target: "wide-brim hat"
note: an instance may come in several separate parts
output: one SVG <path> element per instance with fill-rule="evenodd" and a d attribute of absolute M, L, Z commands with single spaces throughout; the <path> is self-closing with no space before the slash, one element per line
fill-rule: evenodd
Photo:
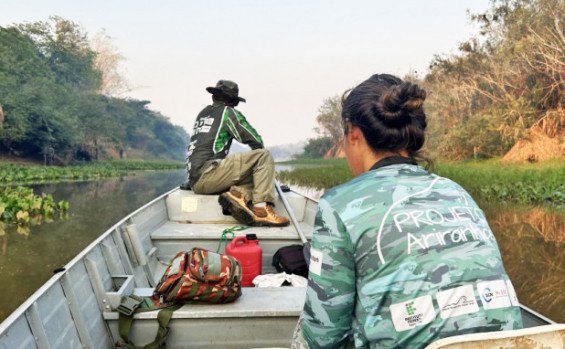
<path fill-rule="evenodd" d="M 207 87 L 206 90 L 210 93 L 214 95 L 222 95 L 230 99 L 239 101 L 246 102 L 246 100 L 238 95 L 239 91 L 238 86 L 235 82 L 227 80 L 219 80 L 215 87 Z"/>

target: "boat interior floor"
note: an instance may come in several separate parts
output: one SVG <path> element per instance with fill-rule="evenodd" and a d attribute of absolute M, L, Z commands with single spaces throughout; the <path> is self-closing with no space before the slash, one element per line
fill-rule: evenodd
<path fill-rule="evenodd" d="M 241 225 L 233 217 L 223 214 L 216 195 L 197 195 L 190 191 L 177 190 L 171 193 L 161 202 L 157 202 L 123 224 L 114 238 L 122 238 L 127 257 L 126 263 L 119 264 L 124 258 L 103 258 L 95 263 L 98 269 L 104 270 L 102 263 L 106 264 L 108 270 L 127 270 L 129 261 L 136 285 L 128 291 L 143 296 L 151 295 L 153 288 L 164 272 L 169 262 L 177 252 L 189 250 L 193 247 L 199 247 L 214 251 L 225 252 L 225 245 L 220 243 L 223 231 Z M 172 314 L 170 337 L 167 342 L 167 347 L 176 347 L 174 343 L 190 343 L 190 347 L 223 347 L 238 348 L 261 347 L 288 347 L 305 299 L 305 288 L 285 286 L 277 288 L 243 287 L 241 296 L 237 301 L 227 304 L 186 304 Z M 302 243 L 294 227 L 290 225 L 286 227 L 248 227 L 244 230 L 234 231 L 235 236 L 255 234 L 262 249 L 262 274 L 278 273 L 271 264 L 274 253 L 283 246 Z M 290 192 L 285 195 L 307 238 L 311 238 L 317 203 L 295 193 Z M 135 314 L 131 335 L 135 343 L 143 344 L 152 341 L 157 327 L 157 312 L 141 312 Z M 113 303 L 102 315 L 114 338 L 119 338 L 118 327 L 118 314 Z M 274 212 L 282 215 L 289 216 L 278 196 Z M 118 254 L 108 251 L 104 256 Z M 109 266 L 114 261 L 117 265 Z"/>

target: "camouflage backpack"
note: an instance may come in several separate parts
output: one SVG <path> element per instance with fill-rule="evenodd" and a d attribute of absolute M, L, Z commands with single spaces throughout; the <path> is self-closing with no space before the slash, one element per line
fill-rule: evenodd
<path fill-rule="evenodd" d="M 195 247 L 190 251 L 178 252 L 170 262 L 164 274 L 155 289 L 152 297 L 140 297 L 131 295 L 124 299 L 118 309 L 119 313 L 119 333 L 122 339 L 116 343 L 118 347 L 123 347 L 132 349 L 138 348 L 129 338 L 129 334 L 133 320 L 134 312 L 148 311 L 161 309 L 157 317 L 158 323 L 158 330 L 154 341 L 144 346 L 143 349 L 154 349 L 161 348 L 164 344 L 169 332 L 168 324 L 173 312 L 181 307 L 183 303 L 193 302 L 218 303 L 227 303 L 236 300 L 241 294 L 241 267 L 239 261 L 230 256 Z"/>
<path fill-rule="evenodd" d="M 175 255 L 154 291 L 154 302 L 158 300 L 160 304 L 174 302 L 198 301 L 210 303 L 225 303 L 233 301 L 241 295 L 241 267 L 239 262 L 231 256 L 216 253 L 199 248 L 194 248 L 188 252 L 180 252 Z"/>

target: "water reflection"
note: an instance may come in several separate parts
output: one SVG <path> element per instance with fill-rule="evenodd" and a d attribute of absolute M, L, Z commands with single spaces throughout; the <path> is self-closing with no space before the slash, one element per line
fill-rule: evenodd
<path fill-rule="evenodd" d="M 565 211 L 549 211 L 539 207 L 509 206 L 482 204 L 483 209 L 496 236 L 507 272 L 512 280 L 521 303 L 541 313 L 557 322 L 565 322 Z"/>
<path fill-rule="evenodd" d="M 13 227 L 0 234 L 0 280 L 5 298 L 0 304 L 0 321 L 10 314 L 21 303 L 51 277 L 53 270 L 64 265 L 101 234 L 125 216 L 157 196 L 175 187 L 185 179 L 186 174 L 184 170 L 166 172 L 155 172 L 129 177 L 97 181 L 79 182 L 33 185 L 34 192 L 52 194 L 56 201 L 62 200 L 69 201 L 68 220 L 55 220 L 51 223 L 28 227 L 29 231 L 17 231 L 17 227 Z"/>

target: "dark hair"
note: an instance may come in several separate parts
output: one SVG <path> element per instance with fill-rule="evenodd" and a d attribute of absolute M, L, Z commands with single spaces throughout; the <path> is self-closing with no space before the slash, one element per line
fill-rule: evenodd
<path fill-rule="evenodd" d="M 397 152 L 405 148 L 411 158 L 424 161 L 431 166 L 431 161 L 423 156 L 420 150 L 425 143 L 426 116 L 424 112 L 423 105 L 427 93 L 417 85 L 409 82 L 405 82 L 395 76 L 387 74 L 378 74 L 371 77 L 353 89 L 345 92 L 342 101 L 342 118 L 345 134 L 349 132 L 347 128 L 347 121 L 360 128 L 370 148 L 376 151 L 388 151 Z"/>
<path fill-rule="evenodd" d="M 233 107 L 237 106 L 239 104 L 239 100 L 231 97 L 223 93 L 219 92 L 217 93 L 213 93 L 212 95 L 214 100 L 217 101 L 221 102 L 228 106 Z"/>

